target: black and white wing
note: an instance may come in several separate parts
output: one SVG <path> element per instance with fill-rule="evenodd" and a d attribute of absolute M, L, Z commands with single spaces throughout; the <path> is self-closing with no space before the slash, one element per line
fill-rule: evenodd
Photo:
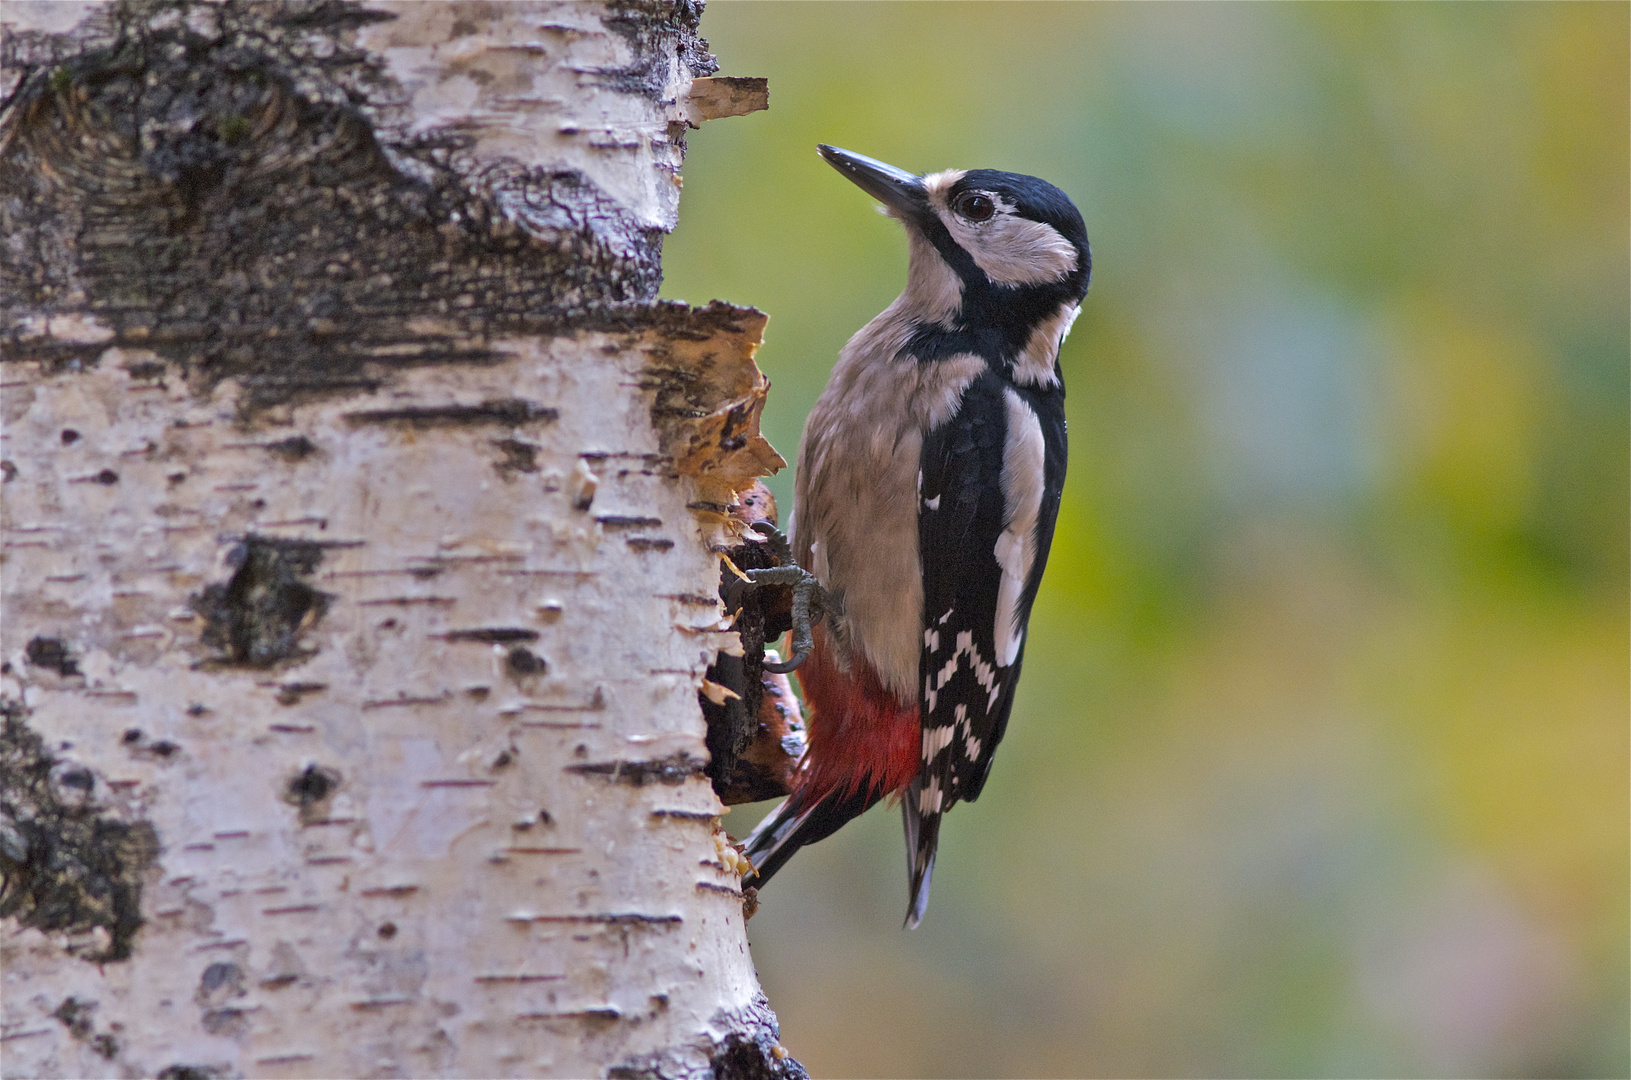
<path fill-rule="evenodd" d="M 1007 724 L 1020 669 L 1027 623 L 1051 542 L 1065 473 L 1066 449 L 1062 390 L 1018 388 L 990 372 L 970 385 L 954 418 L 926 435 L 922 455 L 919 512 L 919 544 L 924 590 L 924 630 L 920 666 L 921 769 L 903 798 L 911 878 L 911 906 L 906 923 L 916 925 L 926 907 L 941 814 L 957 802 L 978 797 Z"/>

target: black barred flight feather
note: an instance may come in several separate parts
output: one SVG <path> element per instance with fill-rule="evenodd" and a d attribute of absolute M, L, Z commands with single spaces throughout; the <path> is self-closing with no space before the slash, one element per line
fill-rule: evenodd
<path fill-rule="evenodd" d="M 926 902 L 941 815 L 958 801 L 974 801 L 984 786 L 996 748 L 1005 731 L 1021 666 L 1024 636 L 1053 535 L 1064 476 L 1066 452 L 1062 389 L 1019 388 L 992 372 L 971 383 L 955 416 L 924 439 L 919 512 L 919 541 L 924 587 L 921 678 L 922 768 L 903 799 L 912 881 L 911 925 L 916 923 Z M 1015 490 L 1035 493 L 1022 507 L 1013 506 Z M 1028 555 L 1013 553 L 1016 539 L 1029 542 Z M 1035 473 L 1028 478 L 1014 473 L 1025 468 Z M 1015 579 L 1004 589 L 1004 574 Z"/>

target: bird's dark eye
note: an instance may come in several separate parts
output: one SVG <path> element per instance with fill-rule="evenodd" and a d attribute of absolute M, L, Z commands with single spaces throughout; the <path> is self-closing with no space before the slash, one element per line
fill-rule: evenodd
<path fill-rule="evenodd" d="M 992 198 L 978 193 L 966 193 L 957 197 L 953 208 L 959 215 L 976 222 L 982 222 L 992 218 L 996 208 Z"/>

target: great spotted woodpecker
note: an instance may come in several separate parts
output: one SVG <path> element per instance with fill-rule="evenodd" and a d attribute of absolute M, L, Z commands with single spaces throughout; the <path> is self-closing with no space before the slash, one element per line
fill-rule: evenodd
<path fill-rule="evenodd" d="M 807 421 L 798 456 L 791 541 L 798 566 L 818 580 L 820 620 L 810 631 L 799 676 L 810 712 L 808 745 L 789 798 L 750 835 L 743 850 L 756 869 L 743 884 L 761 887 L 799 847 L 825 838 L 886 795 L 901 796 L 911 889 L 906 926 L 917 926 L 926 909 L 941 817 L 956 802 L 978 798 L 1008 719 L 1021 666 L 1027 624 L 1050 547 L 1066 470 L 1064 393 L 1057 353 L 1089 288 L 1090 252 L 1083 218 L 1064 192 L 1035 177 L 991 170 L 950 170 L 920 177 L 858 154 L 821 145 L 822 157 L 885 207 L 907 230 L 910 269 L 902 295 L 849 340 Z"/>

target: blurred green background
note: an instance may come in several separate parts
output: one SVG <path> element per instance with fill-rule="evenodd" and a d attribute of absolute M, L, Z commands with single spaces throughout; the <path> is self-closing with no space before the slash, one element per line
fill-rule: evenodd
<path fill-rule="evenodd" d="M 665 296 L 753 304 L 772 314 L 760 363 L 773 382 L 765 429 L 787 458 L 840 345 L 899 291 L 906 255 L 898 228 L 814 154 L 822 140 L 910 168 L 993 167 L 1042 175 L 1071 193 L 1087 220 L 1095 254 L 1094 286 L 1064 353 L 1072 445 L 1069 489 L 1031 634 L 1016 714 L 983 799 L 949 816 L 927 923 L 904 933 L 905 869 L 898 813 L 880 808 L 796 859 L 768 889 L 749 936 L 787 1047 L 817 1075 L 1626 1076 L 1628 1072 L 1628 295 L 1628 8 L 1625 4 L 1412 5 L 715 4 L 702 23 L 726 74 L 770 77 L 770 112 L 711 123 L 691 136 L 680 227 L 667 246 Z M 764 808 L 734 812 L 727 825 L 741 836 Z M 791 469 L 773 484 L 789 505 Z"/>

